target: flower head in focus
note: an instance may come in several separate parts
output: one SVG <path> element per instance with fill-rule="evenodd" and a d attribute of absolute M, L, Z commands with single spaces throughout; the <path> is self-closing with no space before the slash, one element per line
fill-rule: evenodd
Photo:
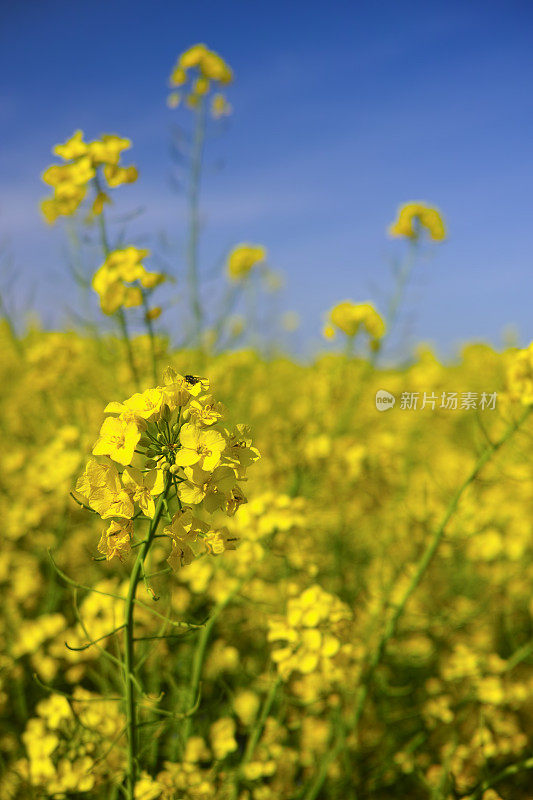
<path fill-rule="evenodd" d="M 231 432 L 222 426 L 224 408 L 209 392 L 209 380 L 190 374 L 183 376 L 170 367 L 164 371 L 163 384 L 135 394 L 123 401 L 111 401 L 105 408 L 106 416 L 86 467 L 74 488 L 82 503 L 110 523 L 101 536 L 98 548 L 108 561 L 115 557 L 122 559 L 136 545 L 134 521 L 138 516 L 158 521 L 164 504 L 170 521 L 159 538 L 166 538 L 170 546 L 169 565 L 176 570 L 191 563 L 200 554 L 216 555 L 235 548 L 236 535 L 219 522 L 221 513 L 231 518 L 246 499 L 238 483 L 246 478 L 247 470 L 260 456 L 245 425 L 239 425 Z M 130 278 L 137 275 L 137 261 L 128 262 Z M 205 514 L 219 513 L 211 525 L 205 519 Z"/>

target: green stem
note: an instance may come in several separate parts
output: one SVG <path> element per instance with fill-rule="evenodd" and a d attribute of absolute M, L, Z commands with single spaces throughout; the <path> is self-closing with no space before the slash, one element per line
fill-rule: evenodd
<path fill-rule="evenodd" d="M 386 314 L 386 331 L 384 339 L 388 336 L 396 321 L 399 308 L 403 299 L 404 293 L 415 263 L 417 254 L 417 240 L 409 241 L 409 249 L 406 257 L 398 270 L 396 277 L 396 284 L 391 298 L 390 298 Z"/>
<path fill-rule="evenodd" d="M 230 800 L 236 800 L 238 795 L 240 782 L 243 775 L 244 767 L 251 761 L 264 728 L 266 720 L 270 712 L 280 686 L 282 682 L 279 676 L 271 683 L 268 693 L 265 698 L 260 713 L 248 738 L 244 754 L 241 762 L 235 774 L 235 782 L 232 788 L 230 796 Z"/>
<path fill-rule="evenodd" d="M 263 731 L 265 723 L 270 712 L 280 686 L 282 682 L 279 676 L 271 684 L 269 691 L 265 698 L 260 714 L 248 739 L 244 755 L 240 767 L 240 771 L 251 760 Z"/>
<path fill-rule="evenodd" d="M 140 390 L 140 384 L 139 377 L 134 358 L 131 341 L 129 335 L 125 313 L 122 307 L 117 312 L 116 316 L 121 330 L 125 345 L 133 381 L 137 389 Z M 105 219 L 104 210 L 98 215 L 101 243 L 105 259 L 111 251 Z M 98 194 L 101 190 L 101 185 L 97 174 L 94 179 L 95 188 Z"/>
<path fill-rule="evenodd" d="M 143 291 L 142 295 L 143 299 L 143 306 L 145 313 L 145 317 L 144 317 L 150 341 L 151 356 L 154 382 L 154 385 L 157 385 L 158 381 L 157 353 L 156 351 L 154 330 L 152 322 L 149 316 L 149 308 L 146 293 Z"/>
<path fill-rule="evenodd" d="M 491 779 L 485 780 L 470 797 L 470 800 L 480 800 L 486 791 L 507 778 L 515 775 L 523 771 L 529 770 L 533 769 L 533 758 L 529 758 L 521 762 L 511 765 L 507 767 L 497 774 Z"/>
<path fill-rule="evenodd" d="M 189 191 L 189 237 L 187 257 L 188 267 L 188 281 L 193 317 L 193 344 L 200 347 L 203 318 L 199 287 L 198 261 L 199 225 L 199 203 L 201 170 L 205 137 L 205 130 L 206 114 L 204 101 L 200 99 L 200 104 L 196 112 L 196 120 L 191 161 L 191 169 Z"/>
<path fill-rule="evenodd" d="M 232 600 L 242 587 L 244 581 L 240 581 L 236 588 L 215 606 L 210 615 L 208 620 L 199 633 L 193 658 L 187 704 L 191 705 L 199 695 L 199 690 L 205 655 L 210 636 L 216 622 L 222 612 Z M 184 723 L 182 737 L 182 743 L 184 748 L 190 735 L 192 720 L 192 716 L 187 716 Z"/>
<path fill-rule="evenodd" d="M 167 475 L 164 491 L 159 498 L 146 540 L 138 554 L 131 573 L 128 593 L 125 606 L 125 648 L 124 671 L 126 710 L 128 738 L 128 759 L 127 792 L 128 800 L 134 800 L 134 796 L 137 773 L 137 703 L 134 672 L 134 624 L 135 594 L 142 575 L 143 565 L 155 535 L 160 520 L 164 505 L 164 501 L 170 485 L 170 479 Z"/>
<path fill-rule="evenodd" d="M 129 335 L 126 317 L 123 306 L 117 312 L 117 317 L 122 334 L 127 354 L 133 381 L 137 389 L 140 390 L 140 381 L 139 376 L 135 362 L 131 340 Z"/>

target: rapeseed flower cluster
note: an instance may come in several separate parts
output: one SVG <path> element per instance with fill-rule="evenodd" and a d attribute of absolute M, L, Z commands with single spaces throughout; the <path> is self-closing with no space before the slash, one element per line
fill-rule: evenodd
<path fill-rule="evenodd" d="M 20 773 L 28 778 L 31 785 L 50 797 L 66 798 L 72 793 L 84 793 L 95 791 L 100 784 L 114 772 L 116 776 L 125 766 L 117 748 L 104 762 L 101 758 L 105 744 L 109 747 L 122 732 L 124 720 L 115 703 L 97 697 L 77 687 L 70 703 L 64 695 L 54 694 L 39 703 L 36 708 L 37 715 L 29 720 L 22 737 L 28 757 L 17 765 Z"/>
<path fill-rule="evenodd" d="M 340 622 L 350 618 L 350 612 L 347 606 L 335 597 L 326 592 L 318 585 L 313 585 L 305 590 L 300 596 L 289 600 L 286 618 L 278 621 L 270 619 L 268 638 L 270 642 L 278 642 L 283 645 L 274 650 L 273 659 L 282 678 L 287 680 L 293 672 L 308 674 L 318 670 L 328 674 L 331 659 L 339 652 L 341 645 L 339 638 L 333 633 Z"/>
<path fill-rule="evenodd" d="M 234 281 L 240 281 L 246 278 L 254 266 L 265 261 L 267 256 L 266 250 L 262 245 L 246 244 L 243 243 L 236 246 L 229 254 L 227 261 L 227 273 L 229 278 Z"/>
<path fill-rule="evenodd" d="M 228 85 L 233 79 L 233 73 L 230 67 L 219 54 L 211 50 L 204 44 L 196 44 L 185 51 L 180 55 L 172 72 L 169 80 L 171 87 L 179 87 L 180 91 L 174 91 L 169 95 L 168 104 L 171 108 L 178 107 L 183 97 L 183 92 L 188 91 L 184 98 L 189 107 L 196 109 L 211 90 Z M 231 113 L 231 108 L 222 91 L 218 90 L 211 95 L 211 112 L 214 118 L 218 118 Z"/>
<path fill-rule="evenodd" d="M 243 425 L 230 430 L 220 427 L 224 409 L 209 394 L 209 380 L 190 375 L 182 376 L 169 366 L 164 375 L 164 385 L 135 394 L 123 402 L 111 402 L 106 407 L 106 416 L 84 472 L 75 485 L 78 498 L 110 525 L 102 534 L 98 547 L 107 560 L 127 554 L 134 542 L 133 519 L 140 515 L 154 518 L 156 500 L 163 495 L 170 500 L 170 491 L 178 507 L 164 531 L 171 545 L 169 563 L 176 569 L 190 563 L 200 551 L 216 554 L 234 547 L 235 538 L 224 528 L 214 528 L 196 514 L 200 507 L 204 513 L 211 514 L 217 511 L 232 517 L 246 499 L 240 486 L 248 467 L 260 457 Z"/>
<path fill-rule="evenodd" d="M 508 391 L 511 398 L 518 401 L 524 405 L 533 405 L 533 342 L 529 347 L 510 354 L 507 372 L 507 381 Z"/>
<path fill-rule="evenodd" d="M 71 216 L 77 211 L 87 195 L 89 186 L 94 186 L 94 195 L 91 208 L 93 215 L 100 215 L 105 204 L 110 202 L 108 190 L 137 180 L 138 174 L 135 166 L 124 166 L 120 163 L 123 151 L 131 147 L 131 140 L 112 134 L 105 134 L 99 139 L 85 143 L 82 130 L 78 130 L 63 144 L 57 145 L 53 151 L 65 163 L 52 165 L 44 172 L 42 178 L 44 182 L 53 188 L 53 196 L 42 201 L 41 210 L 48 223 L 53 224 L 59 216 Z"/>
<path fill-rule="evenodd" d="M 370 302 L 356 304 L 348 300 L 339 303 L 330 310 L 327 324 L 324 329 L 324 336 L 329 339 L 334 338 L 337 331 L 341 331 L 350 339 L 354 339 L 360 331 L 365 331 L 369 338 L 371 349 L 377 349 L 386 331 L 385 323 L 383 319 Z"/>
<path fill-rule="evenodd" d="M 141 262 L 150 254 L 148 250 L 131 246 L 111 251 L 94 275 L 92 281 L 92 286 L 99 296 L 102 312 L 110 316 L 121 308 L 128 308 L 142 305 L 144 301 L 143 291 L 151 291 L 166 280 L 166 276 L 162 273 L 148 272 Z"/>
<path fill-rule="evenodd" d="M 419 202 L 411 202 L 405 204 L 399 208 L 396 220 L 391 225 L 389 228 L 390 235 L 396 237 L 404 237 L 413 240 L 418 240 L 425 231 L 433 241 L 443 241 L 446 237 L 446 228 L 443 219 L 439 210 L 425 203 Z"/>

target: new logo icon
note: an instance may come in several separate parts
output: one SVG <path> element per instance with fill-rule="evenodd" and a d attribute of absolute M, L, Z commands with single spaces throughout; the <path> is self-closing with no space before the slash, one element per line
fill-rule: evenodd
<path fill-rule="evenodd" d="M 379 411 L 385 411 L 391 409 L 395 405 L 396 399 L 394 395 L 389 392 L 385 390 L 379 390 L 376 392 L 375 401 L 376 409 Z"/>

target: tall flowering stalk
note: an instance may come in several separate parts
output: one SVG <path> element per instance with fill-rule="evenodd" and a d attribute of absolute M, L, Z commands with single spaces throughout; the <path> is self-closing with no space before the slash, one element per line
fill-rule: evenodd
<path fill-rule="evenodd" d="M 141 250 L 132 246 L 114 249 L 110 240 L 105 214 L 105 206 L 111 203 L 111 190 L 124 184 L 136 182 L 138 175 L 136 166 L 122 166 L 121 161 L 122 153 L 131 147 L 131 140 L 111 134 L 105 134 L 99 139 L 86 143 L 82 130 L 77 130 L 70 139 L 54 148 L 53 153 L 63 160 L 61 164 L 53 164 L 43 173 L 42 180 L 53 188 L 53 196 L 42 201 L 41 210 L 48 223 L 53 224 L 60 217 L 73 217 L 85 204 L 89 204 L 89 218 L 97 221 L 100 245 L 104 261 L 92 278 L 91 286 L 99 296 L 101 310 L 106 315 L 115 316 L 123 338 L 133 381 L 136 387 L 140 387 L 140 378 L 129 331 L 126 309 L 144 306 L 144 320 L 150 340 L 154 381 L 157 381 L 157 359 L 152 321 L 161 313 L 159 307 L 149 308 L 148 301 L 152 291 L 167 278 L 163 273 L 148 273 L 140 262 L 149 255 L 149 250 Z"/>
<path fill-rule="evenodd" d="M 106 416 L 88 462 L 75 487 L 75 499 L 106 521 L 107 526 L 97 547 L 103 559 L 127 559 L 136 550 L 125 601 L 124 624 L 110 634 L 123 630 L 123 657 L 124 695 L 128 738 L 127 797 L 133 800 L 140 770 L 138 721 L 140 685 L 136 674 L 135 631 L 136 592 L 141 579 L 149 586 L 146 565 L 154 540 L 164 540 L 169 544 L 168 563 L 171 570 L 178 570 L 203 554 L 217 554 L 235 547 L 235 538 L 223 524 L 224 517 L 231 517 L 246 499 L 240 487 L 249 466 L 260 457 L 258 451 L 253 447 L 246 428 L 240 424 L 232 432 L 222 426 L 223 408 L 209 395 L 209 381 L 194 375 L 181 376 L 170 367 L 164 372 L 164 384 L 136 394 L 122 402 L 110 402 L 105 410 Z M 160 525 L 164 519 L 168 523 L 161 532 Z"/>
<path fill-rule="evenodd" d="M 197 44 L 184 51 L 179 57 L 170 77 L 170 84 L 173 89 L 168 99 L 168 105 L 172 108 L 177 107 L 183 99 L 186 105 L 193 113 L 194 117 L 192 143 L 189 155 L 190 169 L 188 183 L 189 228 L 187 250 L 187 280 L 193 320 L 191 341 L 196 346 L 200 346 L 204 322 L 204 312 L 201 295 L 199 268 L 200 200 L 201 177 L 208 110 L 215 119 L 223 117 L 231 112 L 231 108 L 220 89 L 232 82 L 233 76 L 232 70 L 222 57 L 202 44 Z"/>
<path fill-rule="evenodd" d="M 445 223 L 440 211 L 434 207 L 422 202 L 407 202 L 398 209 L 396 218 L 389 227 L 388 232 L 390 236 L 406 240 L 408 247 L 407 252 L 403 259 L 394 269 L 394 276 L 395 282 L 393 291 L 388 303 L 386 319 L 389 332 L 395 323 L 409 281 L 420 251 L 420 246 L 425 237 L 436 243 L 444 241 L 448 235 Z"/>

